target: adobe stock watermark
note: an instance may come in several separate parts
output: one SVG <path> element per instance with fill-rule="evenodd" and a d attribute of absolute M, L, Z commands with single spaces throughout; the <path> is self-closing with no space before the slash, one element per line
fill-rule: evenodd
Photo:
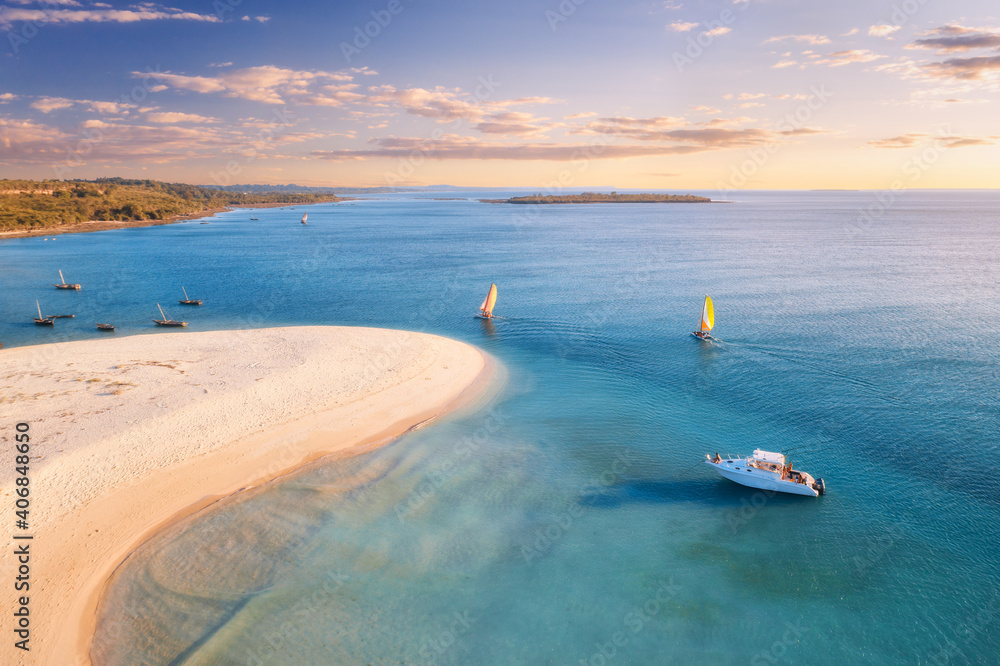
<path fill-rule="evenodd" d="M 408 514 L 419 509 L 435 494 L 461 469 L 462 465 L 471 461 L 474 454 L 481 449 L 502 426 L 505 419 L 502 409 L 498 406 L 491 409 L 483 424 L 471 434 L 462 438 L 439 464 L 425 474 L 423 478 L 405 498 L 396 504 L 394 511 L 400 523 L 404 523 Z"/>
<path fill-rule="evenodd" d="M 551 517 L 547 526 L 535 530 L 533 540 L 521 546 L 520 551 L 527 564 L 531 565 L 549 553 L 554 545 L 562 539 L 584 513 L 583 502 L 589 497 L 606 493 L 608 489 L 618 482 L 628 468 L 631 449 L 626 449 L 612 460 L 611 464 L 603 472 L 591 478 L 579 488 L 576 498 L 566 509 Z"/>
<path fill-rule="evenodd" d="M 731 26 L 737 20 L 737 14 L 731 9 L 727 7 L 720 12 L 717 18 L 702 23 L 703 30 L 694 35 L 688 35 L 685 48 L 681 51 L 675 51 L 671 56 L 676 69 L 680 73 L 684 73 L 685 68 L 692 64 L 704 54 L 706 50 L 714 44 L 717 38 L 730 32 Z M 745 11 L 749 5 L 749 0 L 744 0 L 740 2 L 735 2 L 741 12 Z"/>
<path fill-rule="evenodd" d="M 472 617 L 468 610 L 460 612 L 456 611 L 452 613 L 448 626 L 421 643 L 418 653 L 423 659 L 425 664 L 434 664 L 457 643 L 459 638 L 466 634 L 476 622 L 476 618 Z"/>
<path fill-rule="evenodd" d="M 83 128 L 80 139 L 67 149 L 65 158 L 62 163 L 53 166 L 56 178 L 61 179 L 75 169 L 86 164 L 86 157 L 92 153 L 95 147 L 107 140 L 110 132 L 106 128 L 92 127 Z M 150 82 L 159 78 L 160 74 L 158 67 L 154 69 L 147 66 L 146 71 L 135 74 L 142 82 L 135 86 L 128 92 L 123 94 L 117 99 L 106 103 L 131 107 L 144 101 L 156 85 Z"/>
<path fill-rule="evenodd" d="M 435 127 L 428 139 L 419 143 L 404 157 L 400 158 L 395 172 L 389 171 L 384 172 L 385 182 L 387 186 L 405 185 L 432 154 L 434 150 L 434 143 L 441 140 L 448 131 L 456 131 L 461 128 L 464 119 L 459 117 L 449 123 L 448 127 Z M 493 74 L 477 77 L 477 84 L 473 92 L 462 95 L 458 99 L 474 106 L 483 104 L 491 99 L 493 95 L 502 84 L 494 79 Z"/>
<path fill-rule="evenodd" d="M 776 141 L 771 141 L 763 145 L 753 147 L 747 151 L 747 158 L 732 168 L 728 182 L 718 181 L 715 186 L 722 198 L 728 197 L 735 190 L 742 188 L 784 145 Z M 812 85 L 804 101 L 791 112 L 780 118 L 774 125 L 774 132 L 778 135 L 794 134 L 798 130 L 802 130 L 813 117 L 834 95 L 824 84 Z"/>
<path fill-rule="evenodd" d="M 354 57 L 359 55 L 392 23 L 393 19 L 404 11 L 405 7 L 402 0 L 388 0 L 384 8 L 370 11 L 372 20 L 366 22 L 362 25 L 354 25 L 352 42 L 341 41 L 339 47 L 347 63 L 351 63 Z M 405 0 L 408 4 L 414 0 Z"/>
<path fill-rule="evenodd" d="M 858 210 L 856 218 L 853 222 L 844 226 L 845 233 L 852 236 L 870 231 L 878 219 L 885 215 L 895 204 L 899 195 L 915 186 L 928 171 L 937 163 L 947 146 L 945 141 L 952 136 L 951 125 L 946 125 L 936 130 L 937 136 L 932 139 L 931 144 L 913 155 L 902 164 L 901 171 L 908 179 L 897 178 L 892 181 L 888 189 L 876 192 L 872 203 Z"/>
<path fill-rule="evenodd" d="M 991 598 L 984 604 L 977 609 L 975 613 L 953 629 L 951 637 L 945 639 L 944 645 L 940 645 L 929 655 L 928 662 L 937 666 L 945 666 L 951 663 L 984 663 L 975 658 L 970 658 L 965 652 L 973 641 L 979 636 L 990 633 L 991 626 L 995 623 L 1000 612 L 1000 593 L 994 592 Z M 941 630 L 935 627 L 935 633 Z"/>
<path fill-rule="evenodd" d="M 544 16 L 551 30 L 555 32 L 559 24 L 568 20 L 576 11 L 578 7 L 584 4 L 587 0 L 561 0 L 555 10 L 550 9 L 546 10 Z"/>
<path fill-rule="evenodd" d="M 235 149 L 236 153 L 240 155 L 240 159 L 233 159 L 228 161 L 223 170 L 209 172 L 210 177 L 214 183 L 220 186 L 226 186 L 231 184 L 233 177 L 237 176 L 260 156 L 260 151 L 265 147 L 273 143 L 280 130 L 294 126 L 291 113 L 286 109 L 274 109 L 267 125 Z"/>
<path fill-rule="evenodd" d="M 344 587 L 344 582 L 350 579 L 347 575 L 332 571 L 327 573 L 321 585 L 314 587 L 310 593 L 300 597 L 283 613 L 286 619 L 276 626 L 272 627 L 257 638 L 264 643 L 258 648 L 249 650 L 244 663 L 248 666 L 262 666 L 266 663 L 270 663 L 285 650 L 283 646 L 301 632 L 304 626 L 303 620 L 312 615 L 322 606 L 330 602 L 333 596 Z"/>
<path fill-rule="evenodd" d="M 674 583 L 673 576 L 666 580 L 661 580 L 657 589 L 646 601 L 630 610 L 622 619 L 622 629 L 615 632 L 605 640 L 598 640 L 594 643 L 595 651 L 588 656 L 578 659 L 579 666 L 606 666 L 630 644 L 630 640 L 645 629 L 651 620 L 661 613 L 668 602 L 676 596 L 682 587 Z"/>
<path fill-rule="evenodd" d="M 790 649 L 797 645 L 801 641 L 802 635 L 810 629 L 799 622 L 794 623 L 786 622 L 784 633 L 767 648 L 754 655 L 750 662 L 752 666 L 764 666 L 778 663 L 785 659 Z"/>

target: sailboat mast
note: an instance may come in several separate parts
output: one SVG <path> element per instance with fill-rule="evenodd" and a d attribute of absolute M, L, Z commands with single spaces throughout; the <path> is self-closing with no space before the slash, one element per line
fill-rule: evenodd
<path fill-rule="evenodd" d="M 38 300 L 36 300 L 36 306 L 38 310 L 39 319 L 43 319 L 42 312 L 41 314 L 40 306 Z"/>
<path fill-rule="evenodd" d="M 59 272 L 62 284 L 66 284 L 64 277 L 60 268 Z"/>
<path fill-rule="evenodd" d="M 185 298 L 185 300 L 190 300 L 187 294 L 186 295 L 186 290 L 182 285 L 182 290 L 184 294 Z"/>
<path fill-rule="evenodd" d="M 167 318 L 159 304 L 156 305 L 161 313 L 161 316 L 164 321 L 168 319 Z"/>

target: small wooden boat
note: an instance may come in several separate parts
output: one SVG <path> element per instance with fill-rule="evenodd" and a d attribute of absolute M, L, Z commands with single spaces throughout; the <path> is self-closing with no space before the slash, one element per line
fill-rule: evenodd
<path fill-rule="evenodd" d="M 38 310 L 38 318 L 33 318 L 34 324 L 41 326 L 53 326 L 55 321 L 51 318 L 47 318 L 42 315 L 38 301 L 36 299 L 36 306 Z"/>
<path fill-rule="evenodd" d="M 307 220 L 308 216 L 307 213 L 304 213 L 301 219 L 301 224 L 306 225 L 307 225 Z"/>
<path fill-rule="evenodd" d="M 714 309 L 712 299 L 706 295 L 698 330 L 692 333 L 693 336 L 702 340 L 708 340 L 713 339 L 710 334 L 714 324 Z"/>
<path fill-rule="evenodd" d="M 153 319 L 154 323 L 160 326 L 177 327 L 185 327 L 189 324 L 187 322 L 174 320 L 169 319 L 158 303 L 157 306 L 161 314 L 162 320 Z"/>
<path fill-rule="evenodd" d="M 493 311 L 496 301 L 498 292 L 496 284 L 491 284 L 489 291 L 479 308 L 480 313 L 478 317 L 486 319 L 490 319 L 494 318 Z"/>
<path fill-rule="evenodd" d="M 58 315 L 49 315 L 48 318 L 52 319 L 71 318 L 75 318 L 75 314 L 60 314 Z"/>
<path fill-rule="evenodd" d="M 253 221 L 259 221 L 259 218 L 255 217 L 251 217 L 250 220 Z"/>
<path fill-rule="evenodd" d="M 67 290 L 80 290 L 82 286 L 79 284 L 70 284 L 66 283 L 61 270 L 59 270 L 60 277 L 62 281 L 61 284 L 57 284 L 53 285 L 57 288 Z"/>
<path fill-rule="evenodd" d="M 115 326 L 111 324 L 103 323 L 97 323 L 96 326 L 98 330 L 107 331 L 115 331 Z"/>
<path fill-rule="evenodd" d="M 203 300 L 199 299 L 190 299 L 186 293 L 186 289 L 182 285 L 182 290 L 185 296 L 185 300 L 179 300 L 178 303 L 185 305 L 190 305 L 199 306 L 203 304 Z"/>

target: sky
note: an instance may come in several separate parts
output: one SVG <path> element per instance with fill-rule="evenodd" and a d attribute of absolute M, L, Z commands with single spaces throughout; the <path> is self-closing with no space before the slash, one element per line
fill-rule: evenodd
<path fill-rule="evenodd" d="M 316 1 L 206 0 L 140 4 L 83 0 L 0 0 L 0 178 L 65 179 L 115 176 L 217 185 L 273 183 L 352 187 L 435 185 L 555 188 L 611 187 L 666 190 L 1000 188 L 1000 4 L 993 0 L 658 0 L 540 0 L 468 1 L 400 0 Z"/>

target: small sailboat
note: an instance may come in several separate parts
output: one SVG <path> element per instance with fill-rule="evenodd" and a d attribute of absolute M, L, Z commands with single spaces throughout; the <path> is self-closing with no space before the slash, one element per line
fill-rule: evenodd
<path fill-rule="evenodd" d="M 60 277 L 62 283 L 53 285 L 57 288 L 67 290 L 80 290 L 82 286 L 79 284 L 70 284 L 66 283 L 61 270 L 59 270 Z"/>
<path fill-rule="evenodd" d="M 186 292 L 186 290 L 182 285 L 182 291 L 184 294 L 184 300 L 179 300 L 178 303 L 185 305 L 192 305 L 199 306 L 203 304 L 203 300 L 199 299 L 190 299 Z"/>
<path fill-rule="evenodd" d="M 706 295 L 698 330 L 692 333 L 692 335 L 702 340 L 707 340 L 712 339 L 710 333 L 714 325 L 714 309 L 712 299 Z"/>
<path fill-rule="evenodd" d="M 307 225 L 307 220 L 308 216 L 307 213 L 304 213 L 301 219 L 301 224 L 306 225 Z"/>
<path fill-rule="evenodd" d="M 114 331 L 116 327 L 112 324 L 102 323 L 97 323 L 96 326 L 98 330 L 105 331 Z"/>
<path fill-rule="evenodd" d="M 497 298 L 498 291 L 496 284 L 492 284 L 487 294 L 479 308 L 480 314 L 476 316 L 486 319 L 494 318 L 493 311 Z"/>
<path fill-rule="evenodd" d="M 160 326 L 179 327 L 186 327 L 188 322 L 173 320 L 169 319 L 158 303 L 157 306 L 161 314 L 162 320 L 153 319 L 154 323 Z"/>
<path fill-rule="evenodd" d="M 724 458 L 717 453 L 714 458 L 706 454 L 706 464 L 710 465 L 724 478 L 749 487 L 779 492 L 816 497 L 825 494 L 825 484 L 823 478 L 815 479 L 809 474 L 793 469 L 792 463 L 787 463 L 784 454 L 756 449 L 750 457 L 738 457 L 728 456 Z"/>
<path fill-rule="evenodd" d="M 33 318 L 34 324 L 41 326 L 54 326 L 54 320 L 43 316 L 38 302 L 36 299 L 36 307 L 38 310 L 38 318 Z"/>

